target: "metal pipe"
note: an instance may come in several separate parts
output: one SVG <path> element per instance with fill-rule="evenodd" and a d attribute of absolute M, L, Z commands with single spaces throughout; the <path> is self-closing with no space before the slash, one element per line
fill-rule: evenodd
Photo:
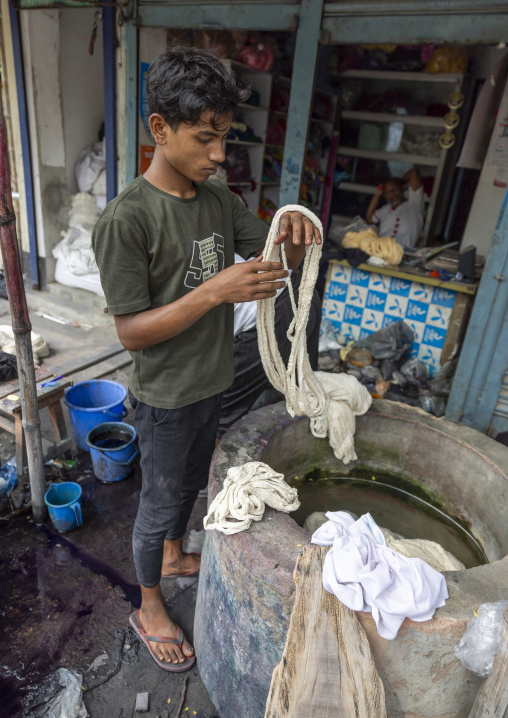
<path fill-rule="evenodd" d="M 107 201 L 114 199 L 117 193 L 117 163 L 116 130 L 116 49 L 115 45 L 116 35 L 116 10 L 110 7 L 103 7 L 103 44 L 104 66 L 104 95 L 105 117 L 106 165 Z"/>
<path fill-rule="evenodd" d="M 35 374 L 31 337 L 31 326 L 23 281 L 20 255 L 15 226 L 16 218 L 13 211 L 8 160 L 6 132 L 3 110 L 0 102 L 0 243 L 16 348 L 22 415 L 22 423 L 25 436 L 31 492 L 33 518 L 36 524 L 42 524 L 46 514 L 44 495 L 46 487 Z"/>
<path fill-rule="evenodd" d="M 40 278 L 39 274 L 37 241 L 32 173 L 30 144 L 23 67 L 18 14 L 9 2 L 9 14 L 11 26 L 18 107 L 20 124 L 23 166 L 28 227 L 31 283 L 33 289 L 40 289 Z"/>

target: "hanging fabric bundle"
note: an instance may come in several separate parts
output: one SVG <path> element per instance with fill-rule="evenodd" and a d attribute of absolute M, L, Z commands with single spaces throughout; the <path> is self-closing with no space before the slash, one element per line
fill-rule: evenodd
<path fill-rule="evenodd" d="M 275 312 L 275 298 L 258 301 L 257 326 L 259 349 L 265 371 L 273 387 L 285 395 L 288 414 L 293 416 L 306 414 L 309 418 L 312 435 L 321 438 L 328 436 L 335 455 L 346 464 L 357 458 L 354 447 L 355 416 L 365 414 L 373 401 L 368 391 L 356 378 L 345 374 L 333 374 L 312 371 L 307 353 L 306 330 L 313 293 L 318 273 L 322 246 L 314 242 L 307 247 L 297 306 L 291 284 L 287 284 L 295 317 L 286 333 L 292 345 L 289 361 L 286 367 L 278 349 L 274 326 Z M 308 208 L 296 205 L 286 205 L 276 213 L 271 225 L 263 256 L 264 261 L 281 261 L 288 270 L 284 245 L 275 245 L 275 239 L 278 235 L 280 219 L 284 213 L 298 211 L 310 219 L 323 235 L 322 223 Z"/>

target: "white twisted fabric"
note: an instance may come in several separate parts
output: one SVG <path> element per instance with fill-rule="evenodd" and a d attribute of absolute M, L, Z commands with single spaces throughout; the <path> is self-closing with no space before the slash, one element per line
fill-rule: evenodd
<path fill-rule="evenodd" d="M 357 458 L 354 447 L 355 416 L 365 414 L 373 401 L 368 391 L 356 378 L 345 374 L 335 374 L 313 371 L 308 358 L 306 330 L 313 293 L 318 273 L 322 246 L 314 242 L 307 246 L 302 278 L 299 291 L 299 301 L 297 307 L 291 283 L 287 284 L 295 317 L 286 334 L 292 345 L 287 368 L 284 364 L 278 348 L 274 327 L 275 311 L 275 298 L 257 301 L 257 329 L 260 354 L 266 374 L 274 387 L 285 395 L 288 413 L 292 416 L 306 414 L 310 419 L 311 430 L 314 436 L 322 438 L 328 436 L 336 457 L 346 464 Z M 298 211 L 310 219 L 323 235 L 322 223 L 308 208 L 296 205 L 288 205 L 278 210 L 273 219 L 263 255 L 263 261 L 282 261 L 286 269 L 288 268 L 284 245 L 274 245 L 279 231 L 280 216 L 286 212 Z"/>
<path fill-rule="evenodd" d="M 249 462 L 241 466 L 229 468 L 223 488 L 209 506 L 208 514 L 203 521 L 205 530 L 215 529 L 229 535 L 248 529 L 253 521 L 260 521 L 263 516 L 266 504 L 280 511 L 288 513 L 294 511 L 299 508 L 300 504 L 297 497 L 297 490 L 288 486 L 283 475 L 276 472 L 267 465 L 261 462 Z"/>

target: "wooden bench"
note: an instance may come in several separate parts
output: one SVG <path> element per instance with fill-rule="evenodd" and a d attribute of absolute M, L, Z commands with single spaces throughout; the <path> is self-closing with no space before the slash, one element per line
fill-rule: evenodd
<path fill-rule="evenodd" d="M 51 372 L 37 367 L 36 372 L 38 407 L 39 411 L 47 406 L 53 430 L 55 440 L 52 444 L 43 438 L 43 449 L 45 461 L 61 456 L 71 448 L 73 440 L 69 437 L 61 403 L 66 388 L 72 385 L 72 380 L 64 378 L 51 381 L 54 376 Z M 22 417 L 20 397 L 20 388 L 18 380 L 0 383 L 0 427 L 15 436 L 15 445 L 16 467 L 18 477 L 23 474 L 27 463 L 24 431 L 22 425 Z"/>

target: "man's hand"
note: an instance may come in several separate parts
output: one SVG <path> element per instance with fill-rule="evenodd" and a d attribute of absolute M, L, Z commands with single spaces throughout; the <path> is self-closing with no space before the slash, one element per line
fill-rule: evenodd
<path fill-rule="evenodd" d="M 314 240 L 316 244 L 322 244 L 322 239 L 321 234 L 318 228 L 305 216 L 300 212 L 297 211 L 293 212 L 286 212 L 281 217 L 279 227 L 279 233 L 275 240 L 276 245 L 285 245 L 285 249 L 288 265 L 290 269 L 296 269 L 301 263 L 305 255 L 305 247 L 311 245 Z"/>
<path fill-rule="evenodd" d="M 278 290 L 285 287 L 288 274 L 281 262 L 263 262 L 261 256 L 252 261 L 236 264 L 221 271 L 212 279 L 208 280 L 206 287 L 213 297 L 215 304 L 247 302 L 274 297 Z"/>
<path fill-rule="evenodd" d="M 311 245 L 314 238 L 316 244 L 322 244 L 322 238 L 319 229 L 304 215 L 300 212 L 297 211 L 293 212 L 287 212 L 282 215 L 279 226 L 279 233 L 274 243 L 279 245 L 288 242 L 299 246 L 303 240 L 306 245 Z"/>

